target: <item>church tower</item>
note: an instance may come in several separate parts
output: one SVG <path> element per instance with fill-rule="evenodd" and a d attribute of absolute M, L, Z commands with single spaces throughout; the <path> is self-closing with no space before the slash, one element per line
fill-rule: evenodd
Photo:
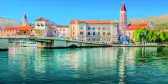
<path fill-rule="evenodd" d="M 28 25 L 27 15 L 25 13 L 22 21 L 22 26 L 28 26 L 29 24 Z"/>
<path fill-rule="evenodd" d="M 128 24 L 127 23 L 127 13 L 126 8 L 124 3 L 122 3 L 122 6 L 120 12 L 120 28 L 126 28 Z"/>

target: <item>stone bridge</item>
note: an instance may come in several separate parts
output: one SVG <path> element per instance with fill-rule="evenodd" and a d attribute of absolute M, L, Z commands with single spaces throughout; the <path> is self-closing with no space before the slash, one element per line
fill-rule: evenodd
<path fill-rule="evenodd" d="M 59 38 L 47 37 L 31 37 L 28 36 L 24 37 L 19 37 L 21 38 L 17 37 L 5 37 L 1 38 L 0 36 L 0 41 L 1 45 L 0 46 L 3 45 L 5 45 L 5 47 L 8 47 L 8 43 L 14 41 L 18 41 L 22 40 L 27 41 L 32 41 L 40 43 L 38 44 L 40 45 L 37 47 L 43 48 L 62 48 L 66 47 L 64 48 L 69 47 L 96 47 L 111 46 L 109 45 L 103 44 L 92 42 L 88 42 L 75 40 L 63 39 Z"/>
<path fill-rule="evenodd" d="M 35 37 L 33 38 L 29 38 L 30 40 L 35 41 L 40 43 L 39 46 L 39 47 L 46 48 L 44 47 L 49 48 L 53 48 L 68 47 L 97 47 L 104 46 L 108 46 L 108 45 L 97 43 L 93 42 L 95 43 L 91 42 L 89 42 L 74 40 L 62 39 L 58 38 L 48 37 Z"/>

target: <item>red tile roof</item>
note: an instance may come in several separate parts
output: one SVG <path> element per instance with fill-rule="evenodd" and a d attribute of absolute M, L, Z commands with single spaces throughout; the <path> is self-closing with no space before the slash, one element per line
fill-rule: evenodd
<path fill-rule="evenodd" d="M 63 25 L 57 25 L 57 28 L 69 28 L 69 26 Z"/>
<path fill-rule="evenodd" d="M 94 24 L 112 24 L 112 21 L 110 20 L 73 20 L 69 23 L 72 24 L 81 23 Z"/>
<path fill-rule="evenodd" d="M 122 3 L 122 6 L 121 11 L 126 11 L 126 8 L 124 3 Z"/>
<path fill-rule="evenodd" d="M 143 23 L 139 24 L 132 24 L 127 27 L 126 30 L 136 30 L 138 28 L 142 28 L 149 27 L 149 24 L 147 23 Z"/>
<path fill-rule="evenodd" d="M 49 28 L 54 29 L 56 28 L 53 26 L 49 26 Z"/>
<path fill-rule="evenodd" d="M 38 21 L 50 21 L 42 17 L 39 18 L 35 20 Z"/>
<path fill-rule="evenodd" d="M 13 27 L 7 27 L 2 30 L 31 30 L 35 27 L 33 26 L 15 26 L 17 27 L 11 26 Z"/>

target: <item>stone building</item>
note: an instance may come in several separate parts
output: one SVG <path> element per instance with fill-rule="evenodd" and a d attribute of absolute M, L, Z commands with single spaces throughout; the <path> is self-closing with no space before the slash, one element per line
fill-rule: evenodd
<path fill-rule="evenodd" d="M 56 24 L 55 26 L 53 22 L 46 19 L 42 17 L 41 17 L 37 19 L 36 18 L 35 27 L 34 29 L 36 33 L 36 36 L 41 36 L 52 37 L 56 37 Z"/>
<path fill-rule="evenodd" d="M 62 36 L 64 36 L 66 38 L 70 38 L 70 30 L 69 26 L 63 25 L 57 25 L 57 29 L 60 34 L 59 33 L 59 37 Z"/>
<path fill-rule="evenodd" d="M 41 17 L 37 19 L 36 20 L 35 24 L 34 26 L 28 23 L 27 16 L 28 15 L 24 14 L 22 22 L 22 26 L 10 26 L 5 28 L 1 30 L 0 31 L 0 36 L 3 37 L 10 37 L 8 36 L 12 37 L 16 37 L 27 36 L 43 36 L 52 37 L 56 37 L 56 33 L 55 30 L 56 32 L 56 27 L 53 23 L 53 22 L 50 21 Z"/>
<path fill-rule="evenodd" d="M 33 34 L 31 32 L 33 31 L 34 27 L 35 26 L 32 26 L 28 23 L 27 16 L 28 15 L 24 14 L 22 22 L 22 26 L 10 26 L 5 28 L 1 30 L 0 31 L 0 36 L 3 37 L 8 37 L 6 36 L 10 37 L 8 36 L 12 37 L 15 37 L 20 36 L 20 37 L 29 35 Z"/>
<path fill-rule="evenodd" d="M 79 39 L 85 41 L 104 42 L 110 43 L 118 41 L 117 40 L 117 32 L 118 24 L 110 20 L 73 20 L 70 22 L 70 26 L 71 38 L 74 39 Z"/>

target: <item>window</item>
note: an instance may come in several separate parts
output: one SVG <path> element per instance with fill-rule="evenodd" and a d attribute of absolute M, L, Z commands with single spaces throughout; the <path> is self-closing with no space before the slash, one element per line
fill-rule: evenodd
<path fill-rule="evenodd" d="M 95 32 L 93 32 L 93 35 L 95 35 Z"/>
<path fill-rule="evenodd" d="M 87 40 L 90 41 L 90 38 Z"/>
<path fill-rule="evenodd" d="M 90 32 L 88 32 L 88 35 L 90 35 Z"/>
<path fill-rule="evenodd" d="M 95 30 L 95 27 L 93 27 L 93 30 Z"/>
<path fill-rule="evenodd" d="M 60 30 L 61 32 L 61 29 Z"/>
<path fill-rule="evenodd" d="M 62 30 L 65 31 L 65 29 Z"/>
<path fill-rule="evenodd" d="M 94 41 L 95 41 L 95 38 L 91 39 Z"/>
<path fill-rule="evenodd" d="M 90 27 L 88 27 L 88 30 L 90 30 Z"/>
<path fill-rule="evenodd" d="M 41 22 L 41 26 L 43 27 L 44 26 Z"/>
<path fill-rule="evenodd" d="M 73 34 L 74 36 L 74 31 Z"/>
<path fill-rule="evenodd" d="M 105 32 L 103 32 L 103 35 L 105 35 Z"/>
<path fill-rule="evenodd" d="M 105 30 L 105 27 L 103 27 L 103 30 Z"/>
<path fill-rule="evenodd" d="M 98 27 L 98 30 L 100 30 L 100 27 Z"/>
<path fill-rule="evenodd" d="M 80 35 L 83 35 L 83 32 L 80 32 Z"/>
<path fill-rule="evenodd" d="M 106 35 L 110 35 L 109 36 L 111 35 L 110 32 Z"/>
<path fill-rule="evenodd" d="M 39 22 L 38 24 L 37 22 L 37 26 L 40 26 Z"/>
<path fill-rule="evenodd" d="M 81 25 L 80 29 L 83 30 L 83 27 Z"/>
<path fill-rule="evenodd" d="M 98 35 L 100 35 L 100 32 L 98 32 Z"/>

